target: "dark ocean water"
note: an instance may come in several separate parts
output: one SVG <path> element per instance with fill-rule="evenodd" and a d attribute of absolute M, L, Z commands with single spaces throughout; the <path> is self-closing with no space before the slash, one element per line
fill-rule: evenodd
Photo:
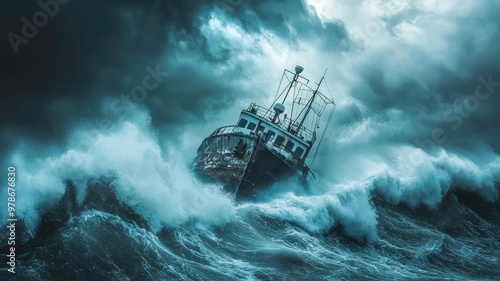
<path fill-rule="evenodd" d="M 127 124 L 115 133 L 96 137 L 78 135 L 85 140 L 61 152 L 53 152 L 33 160 L 21 152 L 11 158 L 18 171 L 18 192 L 17 255 L 16 274 L 9 273 L 4 261 L 0 274 L 2 280 L 500 280 L 500 204 L 498 198 L 498 164 L 488 164 L 481 174 L 471 168 L 469 175 L 462 164 L 452 164 L 456 157 L 434 158 L 432 165 L 436 170 L 423 169 L 410 179 L 397 173 L 380 175 L 349 184 L 333 184 L 321 178 L 307 190 L 301 190 L 293 180 L 279 184 L 255 202 L 237 204 L 218 187 L 198 182 L 190 172 L 186 161 L 180 161 L 173 152 L 164 157 L 154 139 L 132 125 Z M 6 243 L 2 242 L 2 254 L 7 252 Z M 2 229 L 6 220 L 3 214 Z"/>

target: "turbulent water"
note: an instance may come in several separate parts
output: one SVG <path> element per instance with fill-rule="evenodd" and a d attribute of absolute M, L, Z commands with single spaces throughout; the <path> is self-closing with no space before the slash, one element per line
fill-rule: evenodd
<path fill-rule="evenodd" d="M 497 154 L 491 157 L 489 162 L 479 164 L 442 151 L 430 156 L 419 151 L 425 159 L 410 167 L 403 165 L 404 160 L 385 167 L 368 178 L 338 183 L 320 176 L 305 190 L 292 180 L 278 184 L 254 202 L 237 203 L 218 186 L 205 184 L 196 180 L 189 168 L 190 161 L 178 144 L 162 149 L 158 136 L 144 129 L 147 125 L 125 121 L 106 132 L 83 130 L 70 136 L 65 149 L 41 147 L 27 143 L 11 153 L 9 165 L 14 165 L 18 172 L 17 213 L 20 220 L 17 225 L 17 261 L 15 274 L 8 272 L 4 262 L 0 273 L 2 279 L 33 280 L 355 280 L 431 279 L 438 280 L 498 280 L 500 276 L 500 242 L 499 163 Z M 6 214 L 2 213 L 2 229 L 5 229 Z M 7 243 L 2 243 L 2 254 L 7 252 Z M 0 199 L 6 203 L 6 195 L 3 191 Z"/>

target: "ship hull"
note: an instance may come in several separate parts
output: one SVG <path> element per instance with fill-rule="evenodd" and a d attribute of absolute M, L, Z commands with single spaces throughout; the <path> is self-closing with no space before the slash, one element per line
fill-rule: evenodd
<path fill-rule="evenodd" d="M 258 193 L 269 188 L 275 183 L 285 178 L 297 176 L 305 182 L 306 178 L 309 173 L 309 169 L 303 162 L 296 159 L 288 160 L 276 152 L 270 146 L 254 135 L 248 135 L 231 133 L 221 135 L 211 136 L 205 139 L 198 150 L 198 154 L 192 165 L 194 171 L 204 180 L 223 185 L 225 190 L 234 195 L 237 200 L 247 200 L 255 198 Z M 241 151 L 241 147 L 245 147 L 244 151 Z"/>

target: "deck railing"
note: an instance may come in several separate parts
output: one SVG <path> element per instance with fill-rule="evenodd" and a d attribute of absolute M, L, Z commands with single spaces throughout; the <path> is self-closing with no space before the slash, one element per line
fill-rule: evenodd
<path fill-rule="evenodd" d="M 210 137 L 224 134 L 237 133 L 243 134 L 242 128 L 234 125 L 230 125 L 230 126 L 221 127 L 215 130 L 210 136 Z"/>
<path fill-rule="evenodd" d="M 282 118 L 280 122 L 276 124 L 283 129 L 300 138 L 311 143 L 312 143 L 316 140 L 315 132 L 308 128 L 303 125 L 299 128 L 299 123 L 294 121 L 289 118 Z M 248 107 L 247 111 L 265 119 L 271 121 L 274 116 L 274 111 L 269 109 L 270 108 L 265 108 L 254 103 L 253 103 Z"/>

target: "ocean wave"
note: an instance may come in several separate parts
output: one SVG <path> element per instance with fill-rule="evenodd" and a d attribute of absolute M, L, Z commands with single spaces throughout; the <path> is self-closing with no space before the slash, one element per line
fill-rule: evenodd
<path fill-rule="evenodd" d="M 75 130 L 66 148 L 56 152 L 52 149 L 31 144 L 20 145 L 9 157 L 9 162 L 18 170 L 17 209 L 17 216 L 24 221 L 28 235 L 34 236 L 42 215 L 53 207 L 63 198 L 69 183 L 75 187 L 76 205 L 81 205 L 87 195 L 89 186 L 103 178 L 108 180 L 120 202 L 130 207 L 147 220 L 151 229 L 157 231 L 164 227 L 176 227 L 185 223 L 197 223 L 209 225 L 221 225 L 231 220 L 235 211 L 233 201 L 221 192 L 221 187 L 202 183 L 197 180 L 190 171 L 181 151 L 172 146 L 164 154 L 154 135 L 147 128 L 151 126 L 140 122 L 123 121 L 106 132 L 80 128 Z M 6 201 L 6 194 L 2 194 L 0 199 Z M 6 214 L 2 213 L 4 224 Z"/>
<path fill-rule="evenodd" d="M 401 150 L 395 165 L 387 165 L 383 171 L 370 178 L 374 191 L 393 204 L 404 203 L 412 207 L 422 204 L 432 208 L 437 207 L 447 193 L 452 190 L 466 190 L 480 195 L 487 202 L 498 202 L 500 190 L 500 158 L 491 152 L 490 161 L 476 162 L 468 158 L 441 149 L 433 155 L 425 152 L 419 148 L 405 147 Z"/>

